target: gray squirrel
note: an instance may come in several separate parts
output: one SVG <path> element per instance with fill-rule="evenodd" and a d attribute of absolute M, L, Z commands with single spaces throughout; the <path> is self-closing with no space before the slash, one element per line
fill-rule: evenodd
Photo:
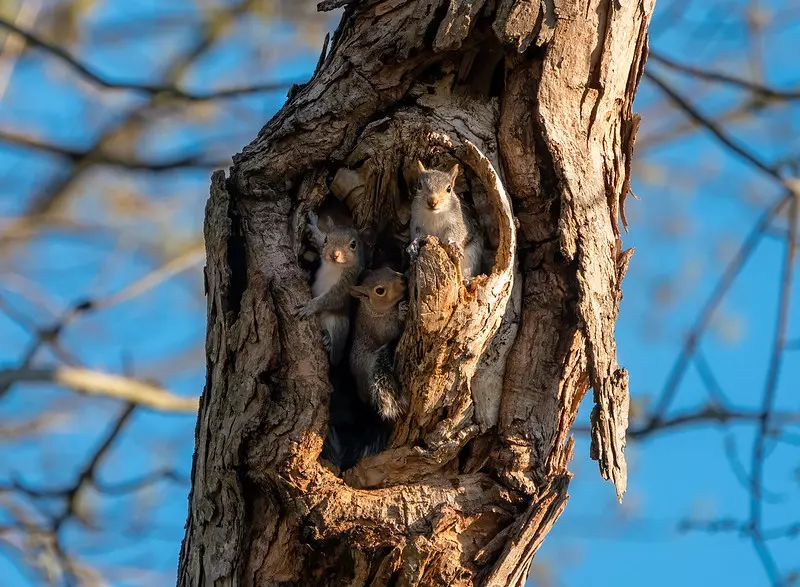
<path fill-rule="evenodd" d="M 469 280 L 481 272 L 481 262 L 483 255 L 483 237 L 479 226 L 467 212 L 454 189 L 460 166 L 456 164 L 447 172 L 426 169 L 421 161 L 417 161 L 417 178 L 413 190 L 413 200 L 411 210 L 410 236 L 412 241 L 408 249 L 412 257 L 418 253 L 420 242 L 426 236 L 436 236 L 440 242 L 456 245 L 462 253 L 461 268 L 464 279 Z"/>
<path fill-rule="evenodd" d="M 406 293 L 405 277 L 387 266 L 365 273 L 360 285 L 351 287 L 351 292 L 359 301 L 355 322 L 355 331 L 350 358 L 351 372 L 355 378 L 359 396 L 363 402 L 372 407 L 384 421 L 394 422 L 406 411 L 408 403 L 395 376 L 390 345 L 401 335 L 408 304 L 403 301 Z"/>
<path fill-rule="evenodd" d="M 309 212 L 309 228 L 312 239 L 320 252 L 321 264 L 315 275 L 312 287 L 313 299 L 297 312 L 298 316 L 307 317 L 318 313 L 323 333 L 323 343 L 333 365 L 337 365 L 344 356 L 349 330 L 350 288 L 355 285 L 364 269 L 365 263 L 364 245 L 358 231 L 353 228 L 333 226 L 325 234 L 319 229 L 317 214 Z"/>

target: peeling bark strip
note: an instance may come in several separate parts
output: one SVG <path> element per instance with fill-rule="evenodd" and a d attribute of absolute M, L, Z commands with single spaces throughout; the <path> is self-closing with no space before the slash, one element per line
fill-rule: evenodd
<path fill-rule="evenodd" d="M 644 63 L 653 1 L 571 0 L 362 0 L 350 3 L 310 82 L 293 90 L 288 102 L 235 159 L 229 178 L 215 172 L 206 211 L 207 383 L 200 402 L 187 527 L 180 558 L 179 586 L 522 586 L 536 551 L 567 503 L 573 443 L 569 433 L 586 390 L 593 388 L 592 455 L 621 498 L 627 481 L 624 453 L 628 406 L 627 373 L 617 365 L 614 334 L 623 277 L 632 252 L 622 250 L 617 222 L 629 185 L 632 150 L 638 121 L 631 108 Z M 443 170 L 458 162 L 463 170 L 454 188 L 476 211 L 492 253 L 482 274 L 466 286 L 461 281 L 458 250 L 429 238 L 409 270 L 410 309 L 395 357 L 397 374 L 410 400 L 410 410 L 394 431 L 387 449 L 339 475 L 318 459 L 326 430 L 331 378 L 316 319 L 296 319 L 293 312 L 310 298 L 309 277 L 300 264 L 306 213 L 324 202 L 344 202 L 356 226 L 378 232 L 375 256 L 396 254 L 408 242 L 409 186 L 416 159 Z"/>

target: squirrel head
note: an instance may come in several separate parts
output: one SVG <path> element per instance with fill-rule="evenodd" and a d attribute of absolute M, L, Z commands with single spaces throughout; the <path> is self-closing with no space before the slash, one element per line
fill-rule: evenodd
<path fill-rule="evenodd" d="M 326 234 L 322 254 L 323 261 L 335 264 L 344 268 L 348 268 L 357 264 L 359 260 L 363 255 L 363 245 L 359 233 L 355 229 L 340 227 L 336 227 Z"/>
<path fill-rule="evenodd" d="M 364 276 L 360 285 L 351 287 L 351 294 L 362 302 L 367 304 L 379 314 L 393 309 L 405 297 L 406 289 L 406 280 L 403 274 L 399 273 L 388 267 L 384 266 L 376 270 L 369 271 Z"/>
<path fill-rule="evenodd" d="M 417 165 L 417 178 L 415 188 L 415 199 L 419 199 L 431 212 L 438 213 L 449 209 L 458 202 L 454 189 L 460 166 L 456 164 L 447 172 L 436 170 L 427 170 L 419 159 Z"/>

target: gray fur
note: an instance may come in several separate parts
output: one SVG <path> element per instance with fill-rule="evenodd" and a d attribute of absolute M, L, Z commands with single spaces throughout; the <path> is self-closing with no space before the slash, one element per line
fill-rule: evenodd
<path fill-rule="evenodd" d="M 457 164 L 448 172 L 436 170 L 426 170 L 420 161 L 418 164 L 417 182 L 413 189 L 414 193 L 410 229 L 412 242 L 408 249 L 413 258 L 418 251 L 420 239 L 430 236 L 436 236 L 440 242 L 457 246 L 462 253 L 461 268 L 464 279 L 470 279 L 481 272 L 483 252 L 483 236 L 480 227 L 455 192 L 455 182 L 459 169 Z"/>
<path fill-rule="evenodd" d="M 357 383 L 358 394 L 362 401 L 373 407 L 382 419 L 389 422 L 396 421 L 407 409 L 408 403 L 395 376 L 389 345 L 400 336 L 403 326 L 406 306 L 402 302 L 402 297 L 405 293 L 405 282 L 402 276 L 388 268 L 383 268 L 366 274 L 362 283 L 359 294 L 360 300 L 357 312 L 354 341 L 350 356 L 350 366 Z M 383 306 L 376 304 L 364 292 L 380 284 L 394 288 L 390 291 L 396 297 Z"/>
<path fill-rule="evenodd" d="M 372 375 L 365 386 L 359 386 L 362 398 L 375 408 L 382 419 L 392 422 L 397 420 L 408 409 L 408 403 L 395 376 L 393 362 L 387 347 L 383 346 L 371 355 L 371 371 Z M 362 391 L 361 387 L 366 387 Z"/>
<path fill-rule="evenodd" d="M 297 311 L 297 316 L 304 317 L 319 314 L 324 343 L 332 364 L 338 364 L 343 357 L 349 329 L 350 288 L 358 282 L 358 278 L 364 269 L 364 246 L 358 230 L 346 227 L 334 227 L 326 234 L 319 229 L 316 215 L 309 212 L 309 230 L 313 241 L 320 249 L 321 264 L 316 274 L 312 289 L 315 295 L 308 303 Z M 332 259 L 333 251 L 340 251 L 344 256 L 344 262 L 338 263 Z M 355 249 L 349 247 L 354 241 Z"/>
<path fill-rule="evenodd" d="M 338 365 L 344 357 L 349 329 L 349 316 L 346 314 L 332 313 L 325 312 L 321 317 L 321 321 L 323 328 L 323 343 L 327 352 L 329 353 L 330 361 L 333 365 Z"/>

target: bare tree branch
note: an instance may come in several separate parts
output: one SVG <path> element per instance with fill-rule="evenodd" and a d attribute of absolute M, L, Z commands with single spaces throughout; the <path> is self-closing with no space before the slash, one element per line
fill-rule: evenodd
<path fill-rule="evenodd" d="M 777 586 L 785 584 L 773 556 L 764 541 L 762 512 L 763 506 L 763 480 L 765 461 L 765 449 L 770 425 L 772 421 L 779 376 L 787 338 L 797 242 L 798 220 L 798 196 L 795 192 L 792 197 L 789 211 L 790 225 L 783 265 L 774 339 L 762 400 L 762 407 L 757 435 L 753 447 L 751 470 L 753 485 L 750 502 L 750 520 L 749 524 L 751 540 L 773 584 Z"/>
<path fill-rule="evenodd" d="M 719 405 L 722 409 L 729 405 L 729 401 L 713 371 L 701 349 L 697 348 L 694 355 L 694 360 L 697 371 L 706 388 L 708 394 L 712 401 Z"/>
<path fill-rule="evenodd" d="M 172 469 L 165 469 L 152 472 L 139 478 L 114 484 L 105 484 L 97 480 L 94 483 L 95 488 L 102 493 L 110 495 L 120 495 L 137 491 L 144 488 L 165 480 L 177 483 L 188 483 L 189 480 Z"/>
<path fill-rule="evenodd" d="M 769 107 L 770 103 L 765 103 L 763 99 L 749 95 L 740 103 L 725 109 L 720 109 L 712 115 L 708 115 L 708 120 L 718 127 L 722 127 L 748 121 L 759 111 Z M 674 142 L 699 129 L 696 121 L 689 119 L 684 121 L 661 128 L 656 132 L 651 132 L 642 136 L 640 140 L 637 136 L 637 152 L 644 153 L 664 144 Z M 777 169 L 786 166 L 784 162 L 776 161 L 774 165 Z"/>
<path fill-rule="evenodd" d="M 204 161 L 199 155 L 185 155 L 175 159 L 163 159 L 152 161 L 145 161 L 134 158 L 123 158 L 98 150 L 89 149 L 81 150 L 69 147 L 55 145 L 26 136 L 0 129 L 0 140 L 12 144 L 41 151 L 63 157 L 74 163 L 90 159 L 92 164 L 113 166 L 140 171 L 163 172 L 183 168 L 193 168 L 208 169 L 223 168 L 229 163 L 224 161 Z"/>
<path fill-rule="evenodd" d="M 164 100 L 156 100 L 156 95 L 151 95 L 148 102 L 124 114 L 123 118 L 104 130 L 87 151 L 85 156 L 76 161 L 74 167 L 67 176 L 59 176 L 38 194 L 33 197 L 31 202 L 27 205 L 23 216 L 7 231 L 13 236 L 18 225 L 26 226 L 32 223 L 44 221 L 49 213 L 70 193 L 69 189 L 93 166 L 93 157 L 102 151 L 118 134 L 138 125 L 143 115 Z M 237 18 L 252 9 L 257 0 L 240 0 L 238 3 L 220 12 L 215 11 L 213 15 L 213 26 L 202 27 L 202 33 L 195 41 L 190 48 L 169 62 L 163 77 L 167 85 L 174 85 L 186 73 L 193 63 L 212 48 L 216 40 L 226 32 Z M 16 241 L 7 234 L 0 234 L 0 250 Z"/>
<path fill-rule="evenodd" d="M 777 180 L 783 184 L 783 179 L 775 168 L 766 164 L 746 148 L 730 137 L 713 122 L 699 111 L 657 75 L 648 70 L 645 73 L 645 77 L 655 84 L 666 96 L 678 106 L 693 120 L 708 130 L 726 147 L 772 178 Z"/>
<path fill-rule="evenodd" d="M 86 80 L 98 86 L 108 89 L 134 91 L 156 96 L 161 96 L 165 95 L 189 101 L 197 102 L 231 98 L 249 94 L 284 91 L 297 81 L 283 81 L 232 88 L 203 93 L 192 93 L 173 84 L 155 84 L 114 81 L 109 80 L 98 74 L 62 48 L 43 40 L 34 34 L 26 30 L 4 17 L 0 17 L 0 26 L 21 37 L 30 45 L 46 52 L 68 66 Z"/>
<path fill-rule="evenodd" d="M 185 398 L 175 395 L 164 389 L 148 383 L 120 376 L 84 369 L 68 367 L 57 367 L 49 369 L 24 368 L 20 369 L 7 369 L 0 371 L 0 386 L 21 382 L 45 382 L 58 384 L 81 394 L 105 397 L 127 401 L 139 406 L 165 412 L 186 413 L 196 413 L 198 398 Z"/>
<path fill-rule="evenodd" d="M 19 57 L 23 52 L 26 46 L 25 38 L 8 34 L 0 46 L 0 90 L 0 101 L 3 99 L 13 72 Z M 14 22 L 16 26 L 29 27 L 35 23 L 41 8 L 41 0 L 23 0 L 19 5 Z"/>
<path fill-rule="evenodd" d="M 680 531 L 701 531 L 709 533 L 737 533 L 743 536 L 748 536 L 750 531 L 749 524 L 732 518 L 725 518 L 723 519 L 705 521 L 693 520 L 685 520 L 680 523 L 679 528 Z M 776 540 L 800 536 L 800 522 L 769 529 L 762 532 L 763 538 L 766 541 Z"/>
<path fill-rule="evenodd" d="M 81 517 L 77 509 L 77 500 L 81 491 L 86 484 L 93 484 L 99 466 L 121 433 L 124 427 L 132 416 L 137 406 L 133 403 L 128 403 L 122 410 L 106 436 L 95 451 L 90 459 L 80 472 L 74 485 L 66 491 L 66 506 L 63 512 L 56 519 L 53 529 L 57 532 L 65 520 L 73 515 Z"/>
<path fill-rule="evenodd" d="M 678 357 L 669 374 L 656 406 L 652 413 L 648 427 L 652 427 L 661 422 L 675 395 L 686 371 L 692 356 L 695 351 L 704 332 L 720 303 L 760 241 L 765 231 L 792 195 L 788 194 L 777 200 L 760 218 L 734 257 L 727 266 L 723 274 L 711 295 L 704 305 L 699 315 L 691 329 Z"/>
<path fill-rule="evenodd" d="M 15 547 L 20 547 L 4 535 L 18 533 L 24 537 L 25 548 L 20 548 L 20 555 L 27 557 L 32 547 L 46 556 L 35 556 L 30 562 L 32 567 L 38 567 L 51 581 L 54 577 L 63 578 L 67 584 L 85 584 L 81 580 L 88 580 L 90 584 L 96 584 L 100 577 L 97 571 L 83 564 L 66 551 L 62 543 L 61 531 L 68 520 L 74 520 L 87 527 L 92 523 L 81 510 L 79 499 L 84 488 L 88 485 L 94 486 L 98 469 L 134 413 L 136 405 L 128 402 L 115 419 L 110 429 L 86 463 L 79 471 L 73 484 L 59 488 L 33 488 L 16 479 L 10 487 L 0 487 L 0 492 L 9 493 L 14 492 L 28 498 L 47 521 L 39 522 L 27 514 L 24 509 L 12 503 L 4 504 L 16 522 L 0 535 L 7 543 Z M 40 508 L 39 500 L 61 499 L 64 506 L 58 514 L 51 514 L 48 509 Z"/>
<path fill-rule="evenodd" d="M 773 88 L 736 77 L 708 70 L 685 64 L 679 63 L 664 56 L 659 53 L 651 51 L 649 54 L 649 59 L 675 70 L 691 75 L 695 77 L 730 85 L 752 92 L 761 96 L 778 100 L 796 100 L 800 99 L 800 90 L 782 90 Z"/>
<path fill-rule="evenodd" d="M 140 295 L 172 277 L 202 262 L 205 258 L 203 244 L 188 248 L 185 252 L 170 260 L 161 266 L 112 295 L 102 299 L 89 302 L 93 309 L 105 309 Z"/>
<path fill-rule="evenodd" d="M 751 423 L 758 423 L 761 418 L 761 411 L 732 408 L 725 409 L 715 405 L 709 405 L 697 409 L 677 414 L 657 421 L 649 420 L 640 426 L 631 428 L 628 433 L 629 438 L 640 439 L 681 428 L 713 424 L 723 425 L 736 422 Z M 789 424 L 800 424 L 800 412 L 782 412 L 773 414 L 772 423 L 775 428 Z M 587 434 L 590 430 L 584 426 L 576 426 L 574 430 L 580 433 Z"/>

